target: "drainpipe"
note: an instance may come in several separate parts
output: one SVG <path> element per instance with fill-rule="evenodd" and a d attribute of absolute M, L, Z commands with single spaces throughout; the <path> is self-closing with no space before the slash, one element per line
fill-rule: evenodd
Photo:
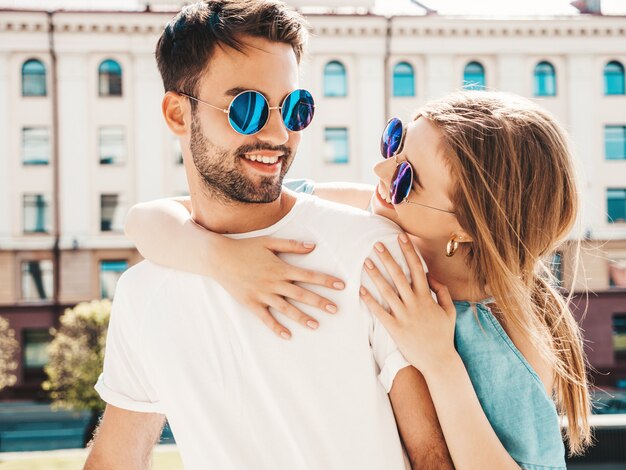
<path fill-rule="evenodd" d="M 52 113 L 52 137 L 51 160 L 53 175 L 52 193 L 53 221 L 53 231 L 54 243 L 52 251 L 53 259 L 53 300 L 55 312 L 57 314 L 60 303 L 60 286 L 61 288 L 60 267 L 61 256 L 60 247 L 60 237 L 61 233 L 60 222 L 60 179 L 59 136 L 58 88 L 57 73 L 57 59 L 54 41 L 54 24 L 53 19 L 54 11 L 48 11 L 48 44 L 51 63 L 50 79 L 51 83 Z"/>
<path fill-rule="evenodd" d="M 386 20 L 385 45 L 384 62 L 384 121 L 382 125 L 386 123 L 389 118 L 389 112 L 390 114 L 389 106 L 390 92 L 389 67 L 391 48 L 392 22 L 392 17 L 387 15 Z"/>

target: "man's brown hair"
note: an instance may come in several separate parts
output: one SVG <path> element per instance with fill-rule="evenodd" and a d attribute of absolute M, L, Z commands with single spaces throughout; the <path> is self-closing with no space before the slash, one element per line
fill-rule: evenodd
<path fill-rule="evenodd" d="M 308 35 L 308 25 L 303 17 L 284 3 L 276 0 L 209 0 L 186 6 L 167 24 L 156 46 L 156 60 L 163 82 L 165 91 L 183 92 L 195 96 L 200 78 L 207 68 L 215 47 L 226 46 L 242 51 L 244 47 L 242 36 L 248 35 L 291 45 L 299 63 Z"/>

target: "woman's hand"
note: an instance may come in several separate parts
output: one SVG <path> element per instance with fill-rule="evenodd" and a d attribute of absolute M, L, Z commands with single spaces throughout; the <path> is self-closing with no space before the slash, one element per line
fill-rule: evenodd
<path fill-rule="evenodd" d="M 221 238 L 219 254 L 213 250 L 208 256 L 215 267 L 213 277 L 223 287 L 240 303 L 252 311 L 269 328 L 282 338 L 287 339 L 291 338 L 291 332 L 278 321 L 269 311 L 270 307 L 308 328 L 315 329 L 320 325 L 317 320 L 304 313 L 291 302 L 297 302 L 315 307 L 327 313 L 337 313 L 337 307 L 333 302 L 305 288 L 295 284 L 295 282 L 318 285 L 341 291 L 345 286 L 343 281 L 335 277 L 293 266 L 280 259 L 277 255 L 281 253 L 291 253 L 305 255 L 313 251 L 316 246 L 312 243 L 268 237 L 262 237 L 239 239 Z"/>
<path fill-rule="evenodd" d="M 426 275 L 420 258 L 406 235 L 402 233 L 398 238 L 411 274 L 411 282 L 408 281 L 403 271 L 382 243 L 377 243 L 374 248 L 395 285 L 390 284 L 382 275 L 371 260 L 367 259 L 365 263 L 366 271 L 378 289 L 382 297 L 389 305 L 391 311 L 387 312 L 372 296 L 365 288 L 361 286 L 361 296 L 370 310 L 381 322 L 393 338 L 406 359 L 426 376 L 426 372 L 441 366 L 453 359 L 457 354 L 454 345 L 454 337 L 456 310 L 448 291 L 445 286 Z M 437 302 L 431 294 L 431 290 L 436 294 Z"/>

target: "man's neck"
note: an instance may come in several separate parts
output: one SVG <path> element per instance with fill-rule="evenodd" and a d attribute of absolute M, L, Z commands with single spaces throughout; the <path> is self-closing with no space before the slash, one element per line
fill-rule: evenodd
<path fill-rule="evenodd" d="M 262 229 L 269 227 L 276 223 L 289 213 L 296 201 L 295 197 L 283 191 L 278 199 L 270 203 L 257 203 L 226 202 L 218 198 L 213 197 L 199 190 L 196 194 L 191 193 L 192 218 L 196 223 L 215 233 L 225 234 L 244 233 Z"/>

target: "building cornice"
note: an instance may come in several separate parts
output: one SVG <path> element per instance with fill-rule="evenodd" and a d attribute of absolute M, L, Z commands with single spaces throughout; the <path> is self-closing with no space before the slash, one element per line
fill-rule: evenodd
<path fill-rule="evenodd" d="M 485 18 L 432 16 L 399 16 L 387 17 L 372 14 L 360 15 L 336 15 L 311 15 L 307 17 L 312 25 L 313 35 L 327 37 L 380 37 L 385 35 L 388 23 L 394 37 L 428 37 L 447 38 L 467 37 L 482 38 L 531 37 L 626 37 L 626 17 L 600 16 L 544 17 L 518 19 L 506 18 Z M 171 17 L 173 12 L 112 12 L 104 11 L 84 12 L 58 11 L 53 13 L 54 30 L 58 33 L 126 34 L 144 34 L 151 35 L 160 33 Z M 47 31 L 48 13 L 39 11 L 14 11 L 0 10 L 0 32 L 43 33 Z"/>

